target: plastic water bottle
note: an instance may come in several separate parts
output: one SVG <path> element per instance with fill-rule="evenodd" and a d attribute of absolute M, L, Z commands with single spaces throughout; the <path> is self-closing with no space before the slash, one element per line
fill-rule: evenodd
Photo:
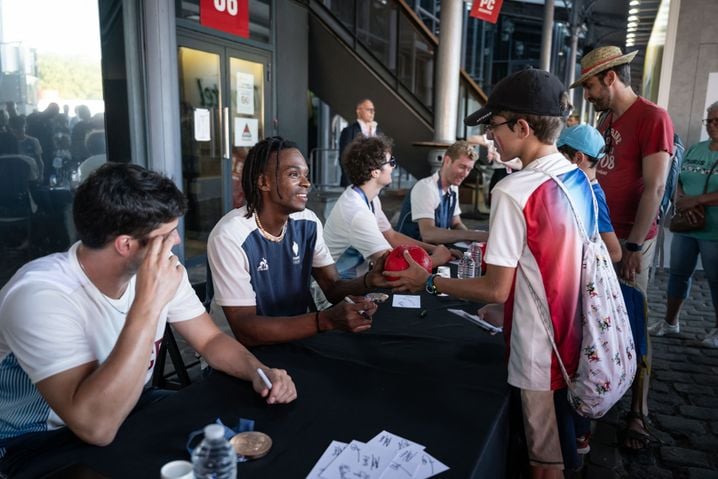
<path fill-rule="evenodd" d="M 478 242 L 471 243 L 469 251 L 474 262 L 475 272 L 474 277 L 480 277 L 482 274 L 481 266 L 482 262 L 482 253 L 481 244 Z"/>
<path fill-rule="evenodd" d="M 475 264 L 471 256 L 471 251 L 465 251 L 464 255 L 459 264 L 458 273 L 458 278 L 463 279 L 471 278 L 475 277 Z"/>
<path fill-rule="evenodd" d="M 224 428 L 217 424 L 212 424 L 204 427 L 204 439 L 194 450 L 192 454 L 192 461 L 194 477 L 197 479 L 236 479 L 237 475 L 236 457 L 236 453 L 234 449 L 224 436 Z"/>

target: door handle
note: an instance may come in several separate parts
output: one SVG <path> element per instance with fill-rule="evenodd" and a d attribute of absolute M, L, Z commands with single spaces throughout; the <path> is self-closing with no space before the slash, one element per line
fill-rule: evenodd
<path fill-rule="evenodd" d="M 230 133 L 229 120 L 229 108 L 224 106 L 223 111 L 223 157 L 229 159 L 231 158 Z"/>

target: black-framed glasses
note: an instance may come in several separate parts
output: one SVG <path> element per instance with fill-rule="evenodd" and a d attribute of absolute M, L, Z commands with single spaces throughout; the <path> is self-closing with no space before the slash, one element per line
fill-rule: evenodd
<path fill-rule="evenodd" d="M 503 125 L 507 125 L 510 129 L 511 128 L 517 123 L 518 119 L 511 119 L 513 120 L 509 120 L 502 122 L 494 124 L 490 123 L 483 125 L 485 134 L 486 133 L 493 132 L 495 129 Z"/>
<path fill-rule="evenodd" d="M 705 126 L 711 125 L 715 125 L 718 126 L 718 118 L 707 118 L 702 120 L 702 124 Z"/>
<path fill-rule="evenodd" d="M 384 162 L 379 165 L 381 167 L 380 168 L 387 164 L 389 164 L 392 168 L 396 168 L 397 166 L 397 162 L 396 158 L 392 155 L 389 160 Z"/>

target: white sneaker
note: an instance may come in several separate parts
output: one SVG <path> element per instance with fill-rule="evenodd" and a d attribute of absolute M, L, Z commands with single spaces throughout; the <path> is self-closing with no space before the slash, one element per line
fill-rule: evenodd
<path fill-rule="evenodd" d="M 661 337 L 667 335 L 671 335 L 680 333 L 680 327 L 679 323 L 672 325 L 663 320 L 661 320 L 649 326 L 648 329 L 649 334 L 657 337 Z M 718 341 L 718 338 L 715 339 Z"/>
<path fill-rule="evenodd" d="M 702 343 L 705 347 L 714 348 L 718 348 L 718 328 L 713 328 L 708 334 L 702 341 Z"/>

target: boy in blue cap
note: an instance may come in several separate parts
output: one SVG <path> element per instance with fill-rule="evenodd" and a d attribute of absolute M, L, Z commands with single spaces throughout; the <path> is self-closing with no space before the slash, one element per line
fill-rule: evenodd
<path fill-rule="evenodd" d="M 610 220 L 609 212 L 604 192 L 596 179 L 596 166 L 599 160 L 605 156 L 605 141 L 596 128 L 585 124 L 581 124 L 562 130 L 557 143 L 558 150 L 570 161 L 578 166 L 587 176 L 590 180 L 599 210 L 598 225 L 599 232 L 607 248 L 613 263 L 619 262 L 622 256 L 622 249 Z"/>

